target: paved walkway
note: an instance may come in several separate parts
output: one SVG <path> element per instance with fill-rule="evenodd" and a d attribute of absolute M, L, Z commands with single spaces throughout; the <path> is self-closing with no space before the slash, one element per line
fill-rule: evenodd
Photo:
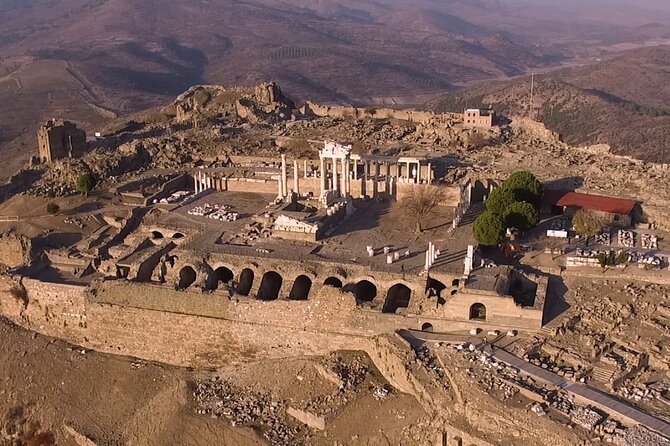
<path fill-rule="evenodd" d="M 611 396 L 605 393 L 582 384 L 567 380 L 548 370 L 530 363 L 500 348 L 493 348 L 490 344 L 486 344 L 483 350 L 496 359 L 518 369 L 524 374 L 532 377 L 538 381 L 564 390 L 572 396 L 582 400 L 589 404 L 598 408 L 632 424 L 639 424 L 660 434 L 670 437 L 670 424 Z M 429 333 L 412 330 L 403 330 L 401 335 L 412 342 L 439 342 L 454 343 L 467 341 L 473 343 L 482 340 L 477 338 L 461 335 L 455 334 Z"/>
<path fill-rule="evenodd" d="M 639 424 L 659 433 L 670 437 L 670 424 L 616 399 L 607 394 L 582 384 L 567 380 L 549 371 L 521 359 L 504 350 L 498 349 L 493 350 L 488 344 L 483 350 L 498 360 L 506 363 L 516 368 L 538 380 L 562 389 L 574 396 L 586 401 L 587 403 L 613 414 L 617 417 L 630 422 Z"/>

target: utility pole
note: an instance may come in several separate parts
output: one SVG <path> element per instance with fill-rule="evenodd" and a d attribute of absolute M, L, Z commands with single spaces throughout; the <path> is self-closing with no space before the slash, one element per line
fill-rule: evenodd
<path fill-rule="evenodd" d="M 531 84 L 530 95 L 529 110 L 529 114 L 532 120 L 533 118 L 533 106 L 534 86 L 534 73 L 531 73 Z"/>

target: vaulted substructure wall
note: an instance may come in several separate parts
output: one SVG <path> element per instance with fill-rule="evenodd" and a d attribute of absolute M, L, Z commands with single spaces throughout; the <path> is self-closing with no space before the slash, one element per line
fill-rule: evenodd
<path fill-rule="evenodd" d="M 274 271 L 267 271 L 263 276 L 259 290 L 257 296 L 259 300 L 274 300 L 278 299 L 282 287 L 283 281 L 282 276 L 278 273 Z"/>
<path fill-rule="evenodd" d="M 192 266 L 186 266 L 181 269 L 179 273 L 179 277 L 178 288 L 181 289 L 186 289 L 192 285 L 196 280 L 197 276 L 196 272 Z"/>
<path fill-rule="evenodd" d="M 251 268 L 246 268 L 241 271 L 237 288 L 237 293 L 243 296 L 247 296 L 250 294 L 253 287 L 254 277 L 254 272 Z"/>
<path fill-rule="evenodd" d="M 294 281 L 293 285 L 289 294 L 289 300 L 307 300 L 312 286 L 312 280 L 308 277 L 304 275 L 299 275 Z"/>
<path fill-rule="evenodd" d="M 412 292 L 409 287 L 403 284 L 396 284 L 388 290 L 386 299 L 382 311 L 384 313 L 396 313 L 399 308 L 408 308 Z"/>

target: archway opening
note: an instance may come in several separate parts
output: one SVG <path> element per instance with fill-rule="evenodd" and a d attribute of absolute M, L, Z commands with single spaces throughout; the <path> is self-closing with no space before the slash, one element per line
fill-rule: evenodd
<path fill-rule="evenodd" d="M 388 289 L 387 297 L 382 310 L 383 313 L 395 313 L 400 308 L 408 308 L 411 296 L 411 289 L 403 284 L 397 284 Z"/>
<path fill-rule="evenodd" d="M 434 296 L 441 297 L 442 291 L 446 289 L 446 285 L 440 281 L 436 279 L 432 278 L 428 278 L 426 285 L 426 292 L 428 293 L 428 297 L 432 297 Z"/>
<path fill-rule="evenodd" d="M 454 279 L 452 282 L 452 287 L 458 287 L 460 284 L 460 280 L 458 279 Z"/>
<path fill-rule="evenodd" d="M 301 275 L 296 278 L 294 282 L 291 290 L 289 294 L 289 300 L 306 300 L 308 299 L 312 284 L 312 280 L 308 277 L 304 275 Z"/>
<path fill-rule="evenodd" d="M 184 237 L 184 234 L 179 232 L 177 232 L 172 235 L 172 239 L 179 239 Z"/>
<path fill-rule="evenodd" d="M 163 239 L 164 237 L 164 235 L 159 231 L 152 231 L 151 234 L 153 239 Z"/>
<path fill-rule="evenodd" d="M 478 303 L 474 303 L 470 308 L 470 312 L 469 319 L 472 320 L 482 321 L 486 321 L 487 315 L 487 311 L 485 305 Z"/>
<path fill-rule="evenodd" d="M 196 272 L 191 266 L 186 266 L 180 270 L 179 274 L 179 278 L 178 289 L 186 289 L 192 285 L 196 280 L 197 277 Z"/>
<path fill-rule="evenodd" d="M 258 294 L 258 299 L 267 301 L 271 300 L 275 300 L 279 298 L 279 294 L 283 283 L 283 279 L 281 275 L 274 271 L 269 271 L 264 274 L 261 283 Z"/>
<path fill-rule="evenodd" d="M 323 283 L 324 286 L 329 286 L 337 288 L 341 288 L 343 287 L 343 283 L 342 282 L 339 278 L 335 277 L 328 277 Z"/>
<path fill-rule="evenodd" d="M 353 288 L 353 292 L 358 302 L 372 302 L 377 295 L 377 287 L 371 282 L 367 280 L 362 280 L 356 284 Z"/>
<path fill-rule="evenodd" d="M 241 271 L 240 275 L 239 282 L 237 289 L 237 293 L 243 296 L 248 296 L 250 293 L 253 286 L 254 276 L 254 271 L 248 268 L 246 268 Z"/>
<path fill-rule="evenodd" d="M 422 326 L 421 330 L 425 332 L 433 332 L 433 327 L 431 323 L 424 323 Z"/>
<path fill-rule="evenodd" d="M 458 290 L 457 289 L 453 289 L 452 291 L 451 289 L 450 295 L 453 296 L 457 294 L 458 292 Z"/>
<path fill-rule="evenodd" d="M 233 279 L 234 279 L 234 275 L 232 271 L 228 268 L 223 266 L 217 268 L 214 272 L 215 283 L 213 287 L 214 289 L 218 288 L 221 284 L 225 284 L 230 285 Z"/>

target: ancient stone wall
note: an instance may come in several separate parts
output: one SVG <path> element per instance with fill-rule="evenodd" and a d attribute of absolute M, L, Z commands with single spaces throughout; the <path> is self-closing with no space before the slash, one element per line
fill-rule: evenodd
<path fill-rule="evenodd" d="M 352 308 L 347 301 L 350 296 L 333 289 L 323 295 L 323 301 L 297 302 L 278 301 L 274 302 L 249 301 L 247 305 L 228 301 L 227 297 L 194 293 L 176 292 L 167 288 L 113 284 L 100 286 L 90 298 L 84 286 L 45 283 L 29 279 L 23 279 L 29 301 L 26 307 L 8 292 L 13 282 L 4 279 L 0 284 L 0 313 L 24 327 L 49 335 L 64 338 L 82 346 L 106 352 L 133 356 L 180 365 L 215 365 L 258 358 L 275 358 L 305 354 L 322 354 L 339 349 L 367 349 L 368 338 L 363 333 L 370 335 L 391 331 L 394 324 L 384 324 L 364 311 L 356 317 L 341 308 Z M 351 320 L 353 328 L 347 332 L 343 329 L 345 320 Z"/>
<path fill-rule="evenodd" d="M 454 113 L 437 114 L 432 112 L 412 110 L 399 110 L 384 108 L 359 108 L 343 106 L 327 106 L 316 104 L 308 101 L 305 107 L 305 114 L 313 114 L 320 117 L 325 117 L 366 119 L 394 119 L 401 120 L 423 124 L 428 124 L 437 122 L 450 123 L 454 123 L 462 121 L 462 115 Z"/>
<path fill-rule="evenodd" d="M 447 331 L 451 329 L 443 329 L 445 324 L 451 324 L 443 320 L 466 322 L 474 326 L 506 327 L 532 331 L 541 329 L 543 313 L 543 309 L 527 308 L 517 305 L 511 296 L 502 297 L 494 295 L 488 296 L 480 294 L 472 294 L 462 291 L 458 291 L 454 294 L 446 297 L 447 303 L 443 305 L 436 305 L 434 301 L 425 303 L 420 310 L 425 320 L 430 323 L 438 330 Z M 486 309 L 486 320 L 471 320 L 470 315 L 471 307 L 476 304 L 483 304 Z"/>
<path fill-rule="evenodd" d="M 51 120 L 39 128 L 38 133 L 38 142 L 39 156 L 41 160 L 47 162 L 68 157 L 81 157 L 86 151 L 86 133 L 82 130 L 77 128 L 76 125 L 68 121 L 58 120 Z"/>
<path fill-rule="evenodd" d="M 31 241 L 27 238 L 15 235 L 6 234 L 1 236 L 0 237 L 0 264 L 5 265 L 11 268 L 17 267 L 28 263 L 31 259 Z"/>

